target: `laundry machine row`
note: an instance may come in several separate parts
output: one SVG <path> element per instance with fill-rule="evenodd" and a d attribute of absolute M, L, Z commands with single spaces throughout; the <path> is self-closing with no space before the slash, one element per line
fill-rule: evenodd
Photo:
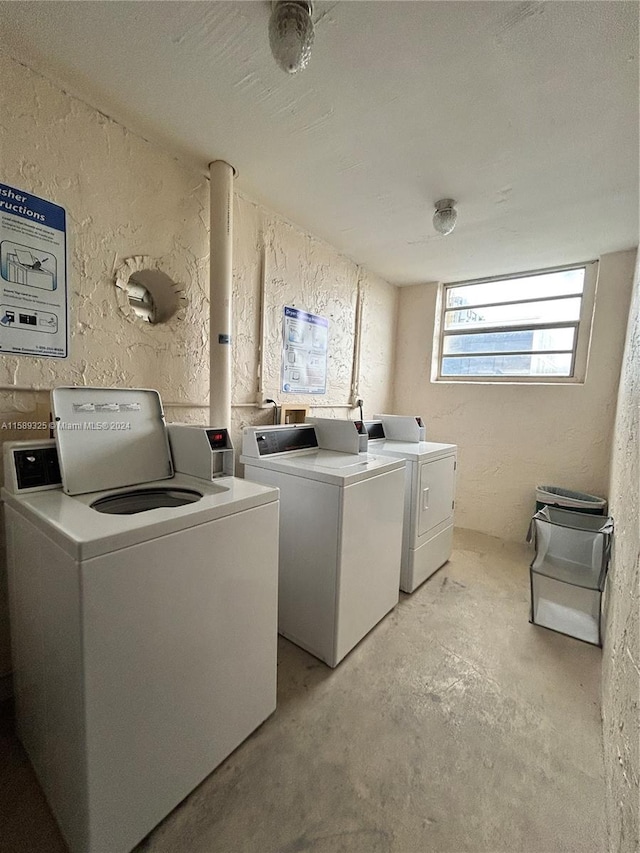
<path fill-rule="evenodd" d="M 399 589 L 410 594 L 451 557 L 455 499 L 456 445 L 425 442 L 425 425 L 420 417 L 381 415 L 369 422 L 309 417 L 305 424 L 245 428 L 243 438 L 244 477 L 280 488 L 279 633 L 334 667 L 397 604 Z"/>
<path fill-rule="evenodd" d="M 234 452 L 226 430 L 166 424 L 158 392 L 138 389 L 60 388 L 52 393 L 56 441 L 6 443 L 4 499 L 18 732 L 72 853 L 127 853 L 275 709 L 276 630 L 333 667 L 397 604 L 399 587 L 410 592 L 449 557 L 453 512 L 446 505 L 453 490 L 456 446 L 423 442 L 424 428 L 420 421 L 382 416 L 370 423 L 311 418 L 314 423 L 245 429 L 243 439 L 244 480 L 234 478 Z M 278 520 L 280 508 L 280 555 L 278 571 Z"/>
<path fill-rule="evenodd" d="M 60 388 L 52 392 L 52 407 L 57 427 L 55 441 L 5 444 L 5 487 L 2 491 L 5 512 L 17 731 L 72 853 L 127 853 L 276 709 L 278 490 L 231 476 L 234 455 L 226 430 L 166 426 L 158 392 L 138 389 Z"/>

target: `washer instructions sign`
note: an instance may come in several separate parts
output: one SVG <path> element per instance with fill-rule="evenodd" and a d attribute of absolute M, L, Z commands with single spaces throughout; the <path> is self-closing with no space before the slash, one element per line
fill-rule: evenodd
<path fill-rule="evenodd" d="M 329 321 L 325 318 L 290 307 L 284 307 L 282 369 L 282 391 L 290 393 L 326 394 L 328 332 Z"/>
<path fill-rule="evenodd" d="M 19 189 L 0 183 L 0 354 L 6 353 L 53 358 L 66 358 L 68 354 L 68 309 L 66 263 L 66 218 L 64 208 Z"/>

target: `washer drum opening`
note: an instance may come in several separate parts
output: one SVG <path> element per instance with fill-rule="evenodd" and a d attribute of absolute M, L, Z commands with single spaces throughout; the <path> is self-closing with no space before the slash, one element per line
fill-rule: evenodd
<path fill-rule="evenodd" d="M 202 494 L 194 490 L 169 487 L 165 488 L 143 489 L 132 492 L 129 491 L 110 495 L 100 498 L 91 504 L 91 508 L 102 513 L 123 515 L 134 514 L 158 508 L 169 507 L 178 507 L 197 502 L 202 498 Z"/>

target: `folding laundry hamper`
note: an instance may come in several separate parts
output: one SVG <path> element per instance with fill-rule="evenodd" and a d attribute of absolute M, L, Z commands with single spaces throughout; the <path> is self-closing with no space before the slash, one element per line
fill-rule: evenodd
<path fill-rule="evenodd" d="M 614 525 L 612 518 L 592 515 L 546 506 L 533 516 L 527 541 L 533 541 L 536 553 L 530 568 L 531 601 L 530 622 L 598 646 L 602 646 L 601 623 L 602 595 L 609 563 Z"/>

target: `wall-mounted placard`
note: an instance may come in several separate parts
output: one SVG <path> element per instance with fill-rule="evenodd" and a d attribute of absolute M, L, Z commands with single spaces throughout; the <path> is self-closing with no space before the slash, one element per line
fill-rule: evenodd
<path fill-rule="evenodd" d="M 328 319 L 291 307 L 284 307 L 281 388 L 283 392 L 299 394 L 326 394 L 327 380 Z"/>
<path fill-rule="evenodd" d="M 0 354 L 26 355 L 50 358 L 64 358 L 68 356 L 68 314 L 66 256 L 66 220 L 64 208 L 22 190 L 0 183 Z"/>

